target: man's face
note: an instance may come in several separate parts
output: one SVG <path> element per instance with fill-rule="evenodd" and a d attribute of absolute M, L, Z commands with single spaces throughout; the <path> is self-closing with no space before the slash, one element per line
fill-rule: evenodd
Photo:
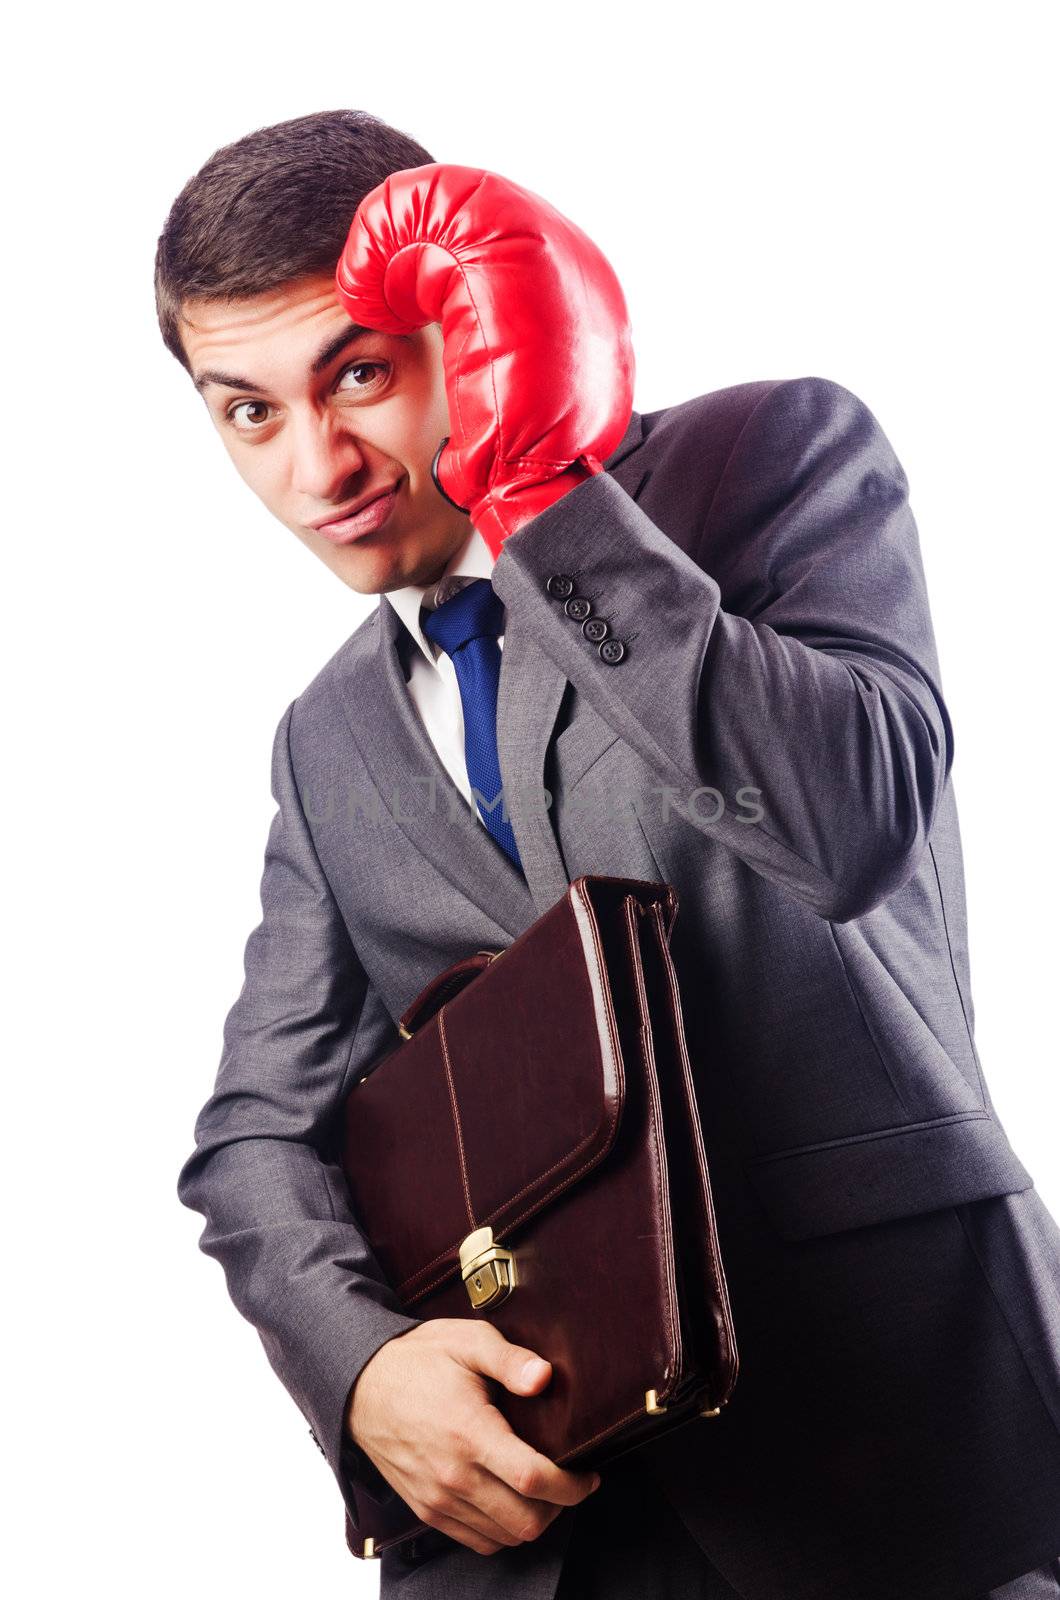
<path fill-rule="evenodd" d="M 331 274 L 301 280 L 242 302 L 193 299 L 183 305 L 182 335 L 192 374 L 230 456 L 243 479 L 269 510 L 353 590 L 366 595 L 433 580 L 471 532 L 470 518 L 447 503 L 432 482 L 430 466 L 441 439 L 451 432 L 442 371 L 440 327 L 432 324 L 407 337 L 357 331 L 336 298 Z M 334 520 L 397 486 L 383 526 L 361 533 Z"/>

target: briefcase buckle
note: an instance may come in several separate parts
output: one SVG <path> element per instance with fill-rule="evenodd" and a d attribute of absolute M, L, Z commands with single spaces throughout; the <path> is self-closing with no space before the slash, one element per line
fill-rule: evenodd
<path fill-rule="evenodd" d="M 460 1247 L 461 1276 L 466 1286 L 472 1306 L 477 1309 L 499 1304 L 509 1296 L 515 1286 L 515 1262 L 513 1253 L 494 1243 L 492 1228 L 487 1226 L 475 1230 L 464 1239 Z"/>

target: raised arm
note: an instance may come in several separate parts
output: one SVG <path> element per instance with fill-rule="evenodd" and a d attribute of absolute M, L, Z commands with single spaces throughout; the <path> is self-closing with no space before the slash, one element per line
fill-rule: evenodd
<path fill-rule="evenodd" d="M 525 626 L 610 724 L 649 764 L 691 822 L 828 919 L 842 922 L 870 911 L 910 877 L 927 840 L 951 766 L 954 738 L 941 692 L 931 619 L 906 475 L 868 406 L 836 382 L 809 377 L 779 382 L 756 404 L 733 448 L 690 556 L 665 534 L 613 478 L 599 474 L 575 488 L 505 540 L 492 579 L 516 625 Z M 609 663 L 548 586 L 554 576 L 569 576 L 626 651 Z M 718 790 L 725 812 L 712 795 L 689 800 L 697 788 Z M 694 449 L 672 470 L 695 471 Z"/>

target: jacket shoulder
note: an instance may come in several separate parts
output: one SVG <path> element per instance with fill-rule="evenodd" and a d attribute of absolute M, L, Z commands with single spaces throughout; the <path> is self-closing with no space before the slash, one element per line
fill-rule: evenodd
<path fill-rule="evenodd" d="M 867 405 L 852 391 L 837 381 L 814 374 L 796 377 L 750 381 L 705 393 L 641 417 L 642 444 L 619 468 L 624 487 L 636 481 L 639 493 L 651 479 L 650 502 L 659 523 L 678 543 L 686 544 L 681 530 L 701 522 L 709 512 L 723 477 L 735 467 L 769 479 L 779 470 L 787 474 L 808 450 L 819 451 L 840 437 L 849 445 L 866 445 L 886 451 L 891 471 L 900 475 L 879 424 Z"/>
<path fill-rule="evenodd" d="M 768 404 L 768 409 L 811 424 L 838 414 L 868 413 L 867 405 L 852 391 L 835 380 L 816 375 L 754 380 L 710 391 L 642 416 L 643 449 L 660 452 L 679 447 L 685 442 L 713 439 L 731 449 L 747 422 L 758 410 Z"/>

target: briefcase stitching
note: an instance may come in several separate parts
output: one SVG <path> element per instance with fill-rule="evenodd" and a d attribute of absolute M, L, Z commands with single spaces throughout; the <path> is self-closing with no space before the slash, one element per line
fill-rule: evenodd
<path fill-rule="evenodd" d="M 698 1109 L 690 1083 L 691 1068 L 683 1028 L 674 1030 L 681 1057 L 681 1083 L 693 1138 L 708 1181 L 700 1194 L 705 1207 L 707 1244 L 714 1275 L 714 1300 L 722 1310 L 728 1342 L 728 1352 L 732 1368 L 728 1391 L 731 1395 L 738 1372 L 738 1352 L 726 1278 L 720 1252 L 720 1244 L 717 1233 L 717 1222 L 709 1176 L 709 1167 L 703 1142 Z M 674 967 L 665 942 L 659 945 L 663 968 L 671 996 L 673 1015 L 682 1016 L 679 988 Z M 648 913 L 652 918 L 661 942 L 664 937 L 660 905 L 656 902 Z"/>
<path fill-rule="evenodd" d="M 646 1066 L 647 1097 L 652 1137 L 648 1141 L 654 1168 L 653 1202 L 660 1234 L 665 1243 L 668 1330 L 671 1355 L 670 1367 L 675 1383 L 679 1341 L 675 1320 L 677 1293 L 672 1217 L 669 1210 L 662 1202 L 663 1195 L 670 1196 L 669 1162 L 662 1127 L 662 1110 L 654 1049 L 649 1020 L 649 1011 L 640 952 L 637 922 L 638 904 L 633 896 L 626 896 L 624 904 L 624 917 L 631 965 L 640 1019 L 639 1035 Z M 665 1389 L 661 1399 L 671 1391 Z"/>
<path fill-rule="evenodd" d="M 449 1092 L 456 1139 L 469 1226 L 471 1230 L 476 1226 L 469 1182 L 463 1130 L 448 1044 L 444 1004 L 438 1015 L 438 1026 L 439 1036 Z"/>

